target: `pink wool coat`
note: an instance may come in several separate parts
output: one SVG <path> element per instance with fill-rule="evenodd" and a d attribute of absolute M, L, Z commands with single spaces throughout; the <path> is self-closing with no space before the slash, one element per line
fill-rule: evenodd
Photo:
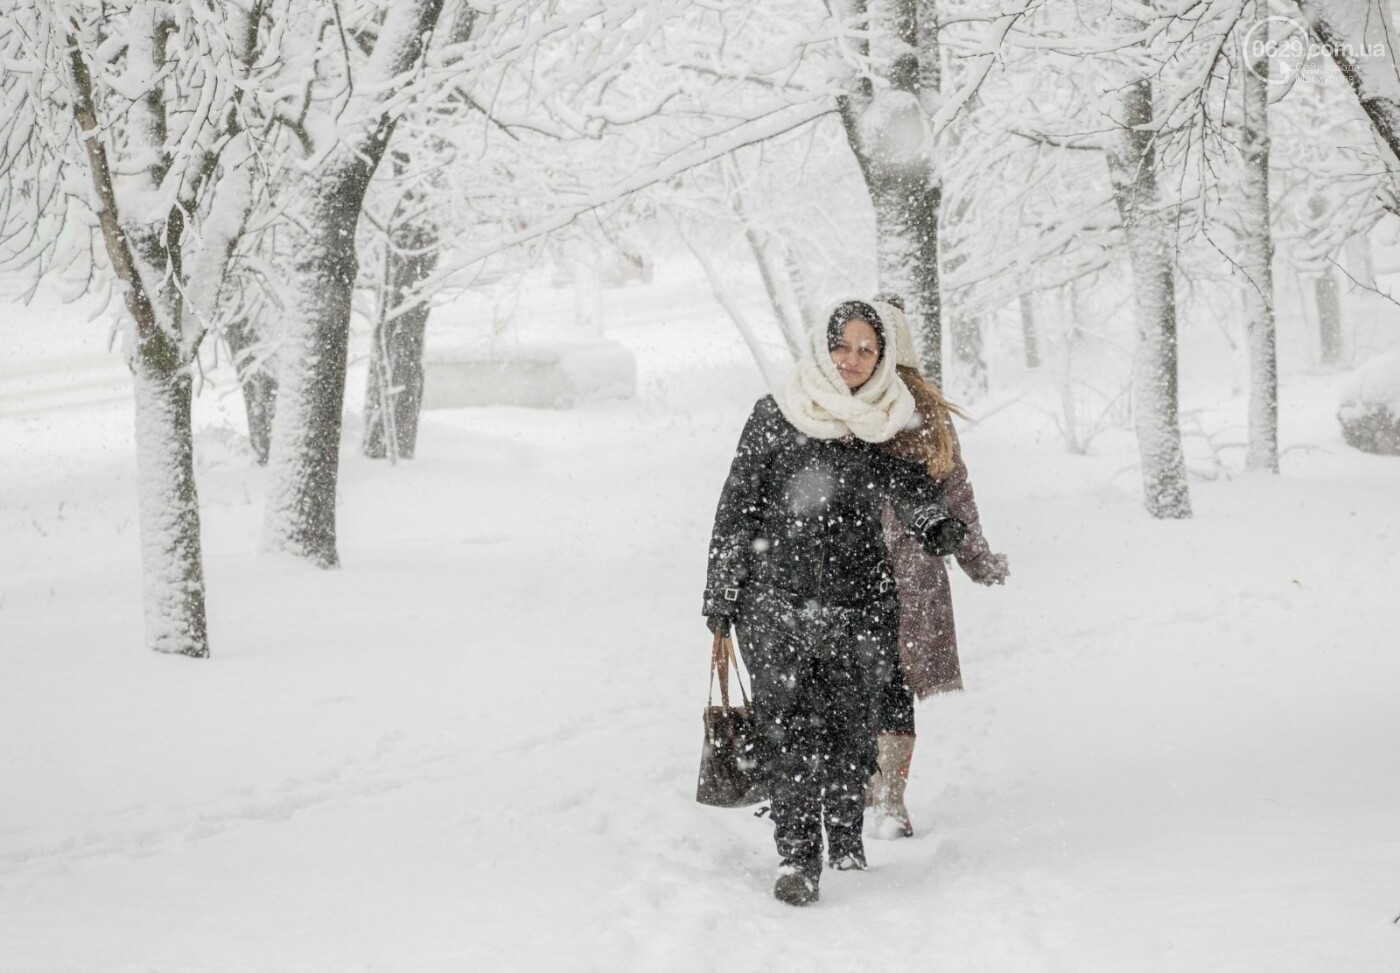
<path fill-rule="evenodd" d="M 901 660 L 908 683 L 919 698 L 963 688 L 949 579 L 944 559 L 926 554 L 918 540 L 898 523 L 888 506 L 883 513 L 885 536 L 895 573 L 901 612 L 899 635 Z M 949 512 L 968 526 L 968 534 L 955 556 L 961 568 L 972 579 L 979 582 L 995 569 L 995 557 L 983 534 L 973 492 L 957 439 L 954 433 L 953 469 L 939 480 Z"/>

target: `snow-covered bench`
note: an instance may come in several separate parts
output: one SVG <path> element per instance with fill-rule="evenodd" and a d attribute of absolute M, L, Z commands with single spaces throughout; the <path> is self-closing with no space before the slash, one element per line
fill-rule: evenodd
<path fill-rule="evenodd" d="M 521 343 L 499 348 L 455 346 L 428 349 L 425 358 L 423 409 L 433 409 L 504 405 L 563 410 L 590 401 L 632 397 L 636 390 L 636 363 L 633 354 L 616 342 L 600 339 L 578 341 Z"/>

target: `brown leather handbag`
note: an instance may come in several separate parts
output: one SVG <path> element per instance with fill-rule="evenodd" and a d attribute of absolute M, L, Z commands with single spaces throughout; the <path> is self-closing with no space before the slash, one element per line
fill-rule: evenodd
<path fill-rule="evenodd" d="M 750 700 L 740 676 L 736 652 L 731 636 L 715 633 L 708 701 L 703 713 L 704 736 L 696 796 L 698 802 L 715 807 L 745 807 L 768 799 L 768 790 L 760 760 L 759 738 Z M 729 704 L 729 670 L 732 666 L 744 705 L 736 707 Z M 720 704 L 715 706 L 713 694 L 717 675 L 720 687 Z"/>

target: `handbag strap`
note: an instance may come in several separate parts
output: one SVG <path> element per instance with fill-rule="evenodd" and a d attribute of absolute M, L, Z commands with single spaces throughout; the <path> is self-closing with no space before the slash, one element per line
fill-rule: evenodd
<path fill-rule="evenodd" d="M 729 710 L 729 668 L 733 667 L 737 684 L 746 709 L 750 707 L 750 699 L 740 675 L 737 653 L 731 635 L 715 632 L 713 640 L 711 674 L 709 689 L 709 701 L 712 706 L 715 676 L 718 675 L 720 687 L 721 705 Z"/>
<path fill-rule="evenodd" d="M 731 636 L 725 635 L 724 640 L 727 647 L 729 661 L 733 668 L 735 676 L 735 681 L 738 686 L 746 710 L 752 707 L 748 692 L 745 689 L 743 680 L 740 674 L 739 660 L 736 646 Z"/>
<path fill-rule="evenodd" d="M 716 631 L 713 638 L 712 657 L 711 661 L 709 687 L 707 696 L 708 704 L 712 706 L 714 701 L 714 686 L 716 674 L 719 675 L 722 705 L 728 709 L 728 663 L 723 633 Z"/>

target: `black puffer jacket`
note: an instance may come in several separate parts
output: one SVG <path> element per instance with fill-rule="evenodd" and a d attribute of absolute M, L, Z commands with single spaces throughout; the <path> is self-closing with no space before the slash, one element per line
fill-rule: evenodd
<path fill-rule="evenodd" d="M 782 414 L 770 395 L 758 401 L 745 427 L 719 502 L 712 536 L 703 614 L 742 616 L 746 588 L 757 584 L 827 605 L 858 606 L 890 593 L 894 582 L 879 515 L 886 499 L 899 517 L 936 556 L 953 552 L 964 536 L 963 524 L 949 516 L 938 487 L 922 467 L 890 456 L 871 444 L 856 439 L 824 440 L 804 436 Z"/>

